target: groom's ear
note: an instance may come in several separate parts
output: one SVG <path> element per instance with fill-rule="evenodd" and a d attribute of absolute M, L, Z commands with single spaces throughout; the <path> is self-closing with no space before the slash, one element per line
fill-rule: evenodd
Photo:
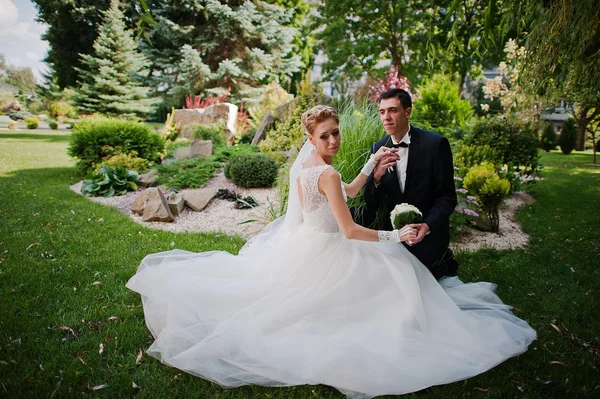
<path fill-rule="evenodd" d="M 408 107 L 407 109 L 406 107 L 406 114 L 407 118 L 411 118 L 410 117 L 412 113 L 412 107 Z"/>

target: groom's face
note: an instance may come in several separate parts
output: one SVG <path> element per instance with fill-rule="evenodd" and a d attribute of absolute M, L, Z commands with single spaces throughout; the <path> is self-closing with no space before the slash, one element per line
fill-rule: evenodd
<path fill-rule="evenodd" d="M 411 108 L 404 109 L 399 99 L 394 97 L 392 98 L 382 99 L 379 104 L 379 112 L 381 121 L 388 135 L 397 136 L 405 133 L 408 129 L 408 123 L 411 112 Z"/>

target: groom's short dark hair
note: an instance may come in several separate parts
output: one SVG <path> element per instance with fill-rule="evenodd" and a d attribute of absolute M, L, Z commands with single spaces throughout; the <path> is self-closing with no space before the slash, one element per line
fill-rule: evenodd
<path fill-rule="evenodd" d="M 384 99 L 394 98 L 398 98 L 398 99 L 405 110 L 412 107 L 412 99 L 409 93 L 402 89 L 398 88 L 394 88 L 386 91 L 382 93 L 379 97 L 378 104 Z"/>

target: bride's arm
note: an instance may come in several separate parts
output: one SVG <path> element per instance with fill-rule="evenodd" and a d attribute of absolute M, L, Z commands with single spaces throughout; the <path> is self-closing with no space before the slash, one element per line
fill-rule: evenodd
<path fill-rule="evenodd" d="M 339 174 L 332 170 L 326 170 L 321 174 L 318 184 L 319 189 L 325 194 L 327 198 L 337 222 L 345 237 L 349 239 L 353 239 L 367 241 L 380 241 L 379 231 L 366 228 L 356 224 L 353 220 L 344 198 L 341 186 L 341 180 Z M 416 237 L 416 229 L 404 227 L 401 231 L 406 233 L 401 236 L 402 241 L 413 239 Z"/>
<path fill-rule="evenodd" d="M 397 150 L 388 148 L 383 146 L 374 154 L 373 154 L 363 169 L 350 184 L 343 183 L 347 196 L 353 198 L 357 196 L 365 184 L 372 171 L 376 166 L 378 162 L 385 162 L 392 166 L 394 165 L 398 158 L 396 154 Z"/>

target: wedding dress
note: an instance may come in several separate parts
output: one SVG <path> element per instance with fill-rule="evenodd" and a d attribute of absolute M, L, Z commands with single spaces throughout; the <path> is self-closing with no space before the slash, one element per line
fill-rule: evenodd
<path fill-rule="evenodd" d="M 290 207 L 297 207 L 298 215 L 288 214 L 255 240 L 250 240 L 237 257 L 222 251 L 198 253 L 177 250 L 150 255 L 143 260 L 136 275 L 129 280 L 127 287 L 141 294 L 147 325 L 156 340 L 146 352 L 167 364 L 226 387 L 254 384 L 269 386 L 287 386 L 309 384 L 326 384 L 336 388 L 352 398 L 367 398 L 387 394 L 402 394 L 475 376 L 524 351 L 537 335 L 525 321 L 516 317 L 494 293 L 494 285 L 490 283 L 463 283 L 457 278 L 446 278 L 438 283 L 424 266 L 400 244 L 364 242 L 346 239 L 340 231 L 326 197 L 318 192 L 318 178 L 329 165 L 301 169 L 301 163 L 293 168 L 291 183 L 298 174 L 302 187 L 303 207 L 298 207 L 294 184 L 290 185 Z"/>

